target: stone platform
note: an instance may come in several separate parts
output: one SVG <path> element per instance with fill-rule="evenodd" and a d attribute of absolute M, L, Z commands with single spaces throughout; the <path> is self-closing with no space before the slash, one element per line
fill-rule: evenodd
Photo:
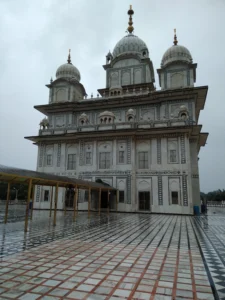
<path fill-rule="evenodd" d="M 13 222 L 6 225 L 0 224 L 0 299 L 50 299 L 144 299 L 225 299 L 225 214 L 220 210 L 216 211 L 212 208 L 208 215 L 199 217 L 139 214 L 121 214 L 101 215 L 92 214 L 89 220 L 86 213 L 79 213 L 75 223 L 72 222 L 72 214 L 68 213 L 65 217 L 62 212 L 57 214 L 57 226 L 53 227 L 47 212 L 39 211 L 34 212 L 34 217 L 29 226 L 29 233 L 23 234 L 24 222 Z"/>

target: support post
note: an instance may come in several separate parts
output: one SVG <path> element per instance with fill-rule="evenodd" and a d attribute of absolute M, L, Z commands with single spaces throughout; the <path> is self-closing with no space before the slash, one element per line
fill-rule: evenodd
<path fill-rule="evenodd" d="M 99 214 L 100 216 L 101 206 L 101 189 L 100 187 L 99 194 Z"/>
<path fill-rule="evenodd" d="M 75 188 L 74 199 L 74 208 L 73 221 L 75 221 L 77 209 L 77 205 L 78 193 L 78 189 L 76 184 Z"/>
<path fill-rule="evenodd" d="M 66 207 L 66 203 L 67 191 L 66 194 L 64 202 L 64 215 L 66 215 L 67 211 Z M 69 196 L 70 198 L 70 194 L 69 192 Z"/>
<path fill-rule="evenodd" d="M 52 185 L 51 191 L 51 195 L 50 204 L 50 208 L 49 217 L 51 217 L 52 209 L 53 195 L 53 188 L 54 188 Z"/>
<path fill-rule="evenodd" d="M 58 183 L 56 184 L 55 193 L 55 202 L 54 211 L 54 215 L 53 226 L 56 226 L 56 218 L 57 208 L 58 194 Z"/>
<path fill-rule="evenodd" d="M 6 224 L 7 223 L 8 215 L 8 207 L 10 196 L 10 184 L 11 186 L 10 182 L 8 182 L 7 195 L 6 205 L 5 210 L 5 216 L 4 223 Z"/>
<path fill-rule="evenodd" d="M 108 216 L 109 214 L 109 203 L 110 191 L 108 189 Z"/>
<path fill-rule="evenodd" d="M 119 190 L 117 190 L 116 193 L 116 212 L 118 212 L 118 208 L 119 196 Z"/>
<path fill-rule="evenodd" d="M 32 187 L 32 201 L 31 214 L 30 218 L 32 221 L 33 216 L 33 212 L 34 202 L 35 186 L 34 184 Z"/>
<path fill-rule="evenodd" d="M 90 216 L 90 211 L 91 197 L 91 189 L 89 186 L 88 195 L 88 219 Z"/>
<path fill-rule="evenodd" d="M 25 225 L 24 232 L 27 232 L 28 226 L 29 209 L 31 195 L 32 183 L 32 179 L 29 179 L 28 190 L 27 202 L 26 207 L 25 221 Z"/>

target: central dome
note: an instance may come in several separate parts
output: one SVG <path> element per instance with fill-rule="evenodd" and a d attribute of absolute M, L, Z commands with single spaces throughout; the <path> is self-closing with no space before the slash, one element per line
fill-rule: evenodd
<path fill-rule="evenodd" d="M 124 37 L 118 42 L 114 48 L 113 53 L 113 58 L 114 58 L 122 54 L 135 52 L 141 54 L 146 50 L 148 51 L 148 50 L 147 46 L 143 40 L 136 36 L 132 34 L 128 34 L 128 35 Z"/>

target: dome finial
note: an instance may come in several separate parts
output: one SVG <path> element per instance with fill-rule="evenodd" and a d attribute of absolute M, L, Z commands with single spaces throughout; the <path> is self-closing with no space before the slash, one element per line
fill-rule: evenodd
<path fill-rule="evenodd" d="M 68 59 L 67 60 L 68 64 L 71 64 L 71 58 L 70 53 L 71 49 L 69 49 Z"/>
<path fill-rule="evenodd" d="M 174 29 L 174 43 L 173 41 L 174 45 L 177 45 L 178 41 L 177 42 L 176 29 Z"/>
<path fill-rule="evenodd" d="M 129 19 L 128 25 L 129 23 L 129 25 L 127 29 L 130 34 L 133 32 L 134 28 L 132 25 L 133 25 L 132 16 L 134 13 L 133 8 L 132 10 L 132 5 L 130 5 L 130 9 L 128 11 L 128 15 L 130 16 Z"/>

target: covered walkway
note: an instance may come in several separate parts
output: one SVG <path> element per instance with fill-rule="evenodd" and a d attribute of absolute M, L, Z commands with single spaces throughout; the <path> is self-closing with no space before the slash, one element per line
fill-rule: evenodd
<path fill-rule="evenodd" d="M 49 174 L 47 173 L 39 172 L 0 165 L 0 182 L 4 182 L 8 183 L 6 204 L 5 207 L 4 223 L 7 224 L 8 214 L 8 209 L 10 197 L 10 190 L 11 184 L 19 183 L 28 184 L 28 193 L 27 198 L 25 220 L 25 225 L 24 230 L 26 233 L 28 228 L 29 208 L 30 200 L 34 201 L 35 185 L 51 186 L 52 188 L 50 204 L 50 208 L 49 217 L 51 217 L 53 202 L 53 189 L 55 189 L 54 206 L 54 211 L 53 224 L 55 227 L 56 223 L 57 206 L 58 198 L 58 191 L 59 187 L 74 189 L 73 221 L 75 221 L 76 216 L 77 212 L 78 190 L 81 189 L 88 190 L 88 217 L 90 217 L 91 203 L 91 191 L 93 190 L 98 191 L 99 196 L 98 201 L 98 208 L 99 215 L 101 212 L 101 196 L 102 192 L 107 192 L 108 200 L 108 207 L 107 211 L 109 212 L 110 191 L 116 191 L 116 189 L 103 183 L 87 181 L 68 177 Z M 118 205 L 118 192 L 116 192 L 116 212 Z M 30 219 L 32 220 L 33 212 L 33 206 L 32 204 Z M 66 205 L 64 205 L 65 213 L 66 215 Z"/>

